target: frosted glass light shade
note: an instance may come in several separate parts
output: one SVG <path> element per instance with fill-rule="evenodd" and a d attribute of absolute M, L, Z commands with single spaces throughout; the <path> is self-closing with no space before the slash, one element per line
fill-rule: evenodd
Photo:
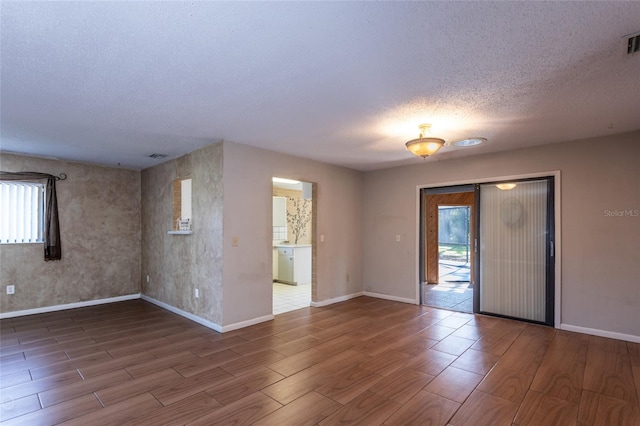
<path fill-rule="evenodd" d="M 420 138 L 411 140 L 406 143 L 406 149 L 418 156 L 425 158 L 436 153 L 443 146 L 445 142 L 443 139 L 437 138 L 424 138 Z"/>

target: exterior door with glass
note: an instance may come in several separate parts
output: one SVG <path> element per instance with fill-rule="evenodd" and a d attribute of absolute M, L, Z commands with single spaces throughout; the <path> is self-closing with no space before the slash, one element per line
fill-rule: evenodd
<path fill-rule="evenodd" d="M 474 311 L 553 325 L 554 317 L 554 270 L 553 177 L 505 183 L 476 184 L 477 220 L 476 245 L 477 255 L 476 279 L 479 289 L 474 295 Z"/>

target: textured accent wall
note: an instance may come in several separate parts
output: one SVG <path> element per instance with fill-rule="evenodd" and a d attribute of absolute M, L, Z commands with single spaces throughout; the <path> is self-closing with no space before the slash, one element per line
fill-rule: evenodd
<path fill-rule="evenodd" d="M 0 309 L 2 313 L 140 293 L 140 172 L 122 169 L 9 154 L 0 154 L 2 171 L 36 171 L 58 175 L 63 172 L 69 176 L 66 180 L 58 182 L 57 189 L 62 245 L 62 260 L 45 262 L 43 258 L 43 244 L 0 244 L 0 280 L 3 286 L 11 284 L 15 285 L 16 293 L 10 296 L 3 293 L 0 299 Z"/>
<path fill-rule="evenodd" d="M 217 324 L 222 324 L 222 252 L 223 221 L 222 142 L 200 149 L 179 158 L 142 171 L 142 293 L 155 299 Z M 193 235 L 168 235 L 168 231 L 173 229 L 173 180 L 188 177 L 192 177 L 192 205 Z M 194 296 L 196 287 L 199 291 L 199 299 Z M 149 283 L 145 280 L 149 274 Z"/>

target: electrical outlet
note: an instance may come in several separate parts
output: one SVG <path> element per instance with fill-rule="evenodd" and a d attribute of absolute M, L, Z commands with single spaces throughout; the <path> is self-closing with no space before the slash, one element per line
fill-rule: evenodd
<path fill-rule="evenodd" d="M 7 285 L 6 288 L 6 293 L 9 295 L 15 294 L 15 286 L 13 285 Z"/>
<path fill-rule="evenodd" d="M 150 281 L 150 276 L 148 275 L 146 275 L 146 282 L 149 283 Z"/>
<path fill-rule="evenodd" d="M 195 290 L 195 298 L 199 298 L 199 290 L 197 287 Z"/>
<path fill-rule="evenodd" d="M 401 241 L 401 237 L 400 235 L 396 235 L 396 242 L 400 242 Z"/>
<path fill-rule="evenodd" d="M 325 239 L 324 234 L 321 234 L 320 237 L 320 242 L 324 242 Z"/>

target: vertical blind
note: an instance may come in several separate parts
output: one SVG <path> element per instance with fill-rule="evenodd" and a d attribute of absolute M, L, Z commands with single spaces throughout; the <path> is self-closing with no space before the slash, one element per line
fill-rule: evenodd
<path fill-rule="evenodd" d="M 480 274 L 481 280 L 480 303 L 480 311 L 542 322 L 545 322 L 546 280 L 547 203 L 547 181 L 536 181 L 518 182 L 514 189 L 502 191 L 494 185 L 485 184 L 480 186 Z"/>
<path fill-rule="evenodd" d="M 0 243 L 34 243 L 43 241 L 44 194 L 44 185 L 39 183 L 15 182 L 0 182 Z"/>

